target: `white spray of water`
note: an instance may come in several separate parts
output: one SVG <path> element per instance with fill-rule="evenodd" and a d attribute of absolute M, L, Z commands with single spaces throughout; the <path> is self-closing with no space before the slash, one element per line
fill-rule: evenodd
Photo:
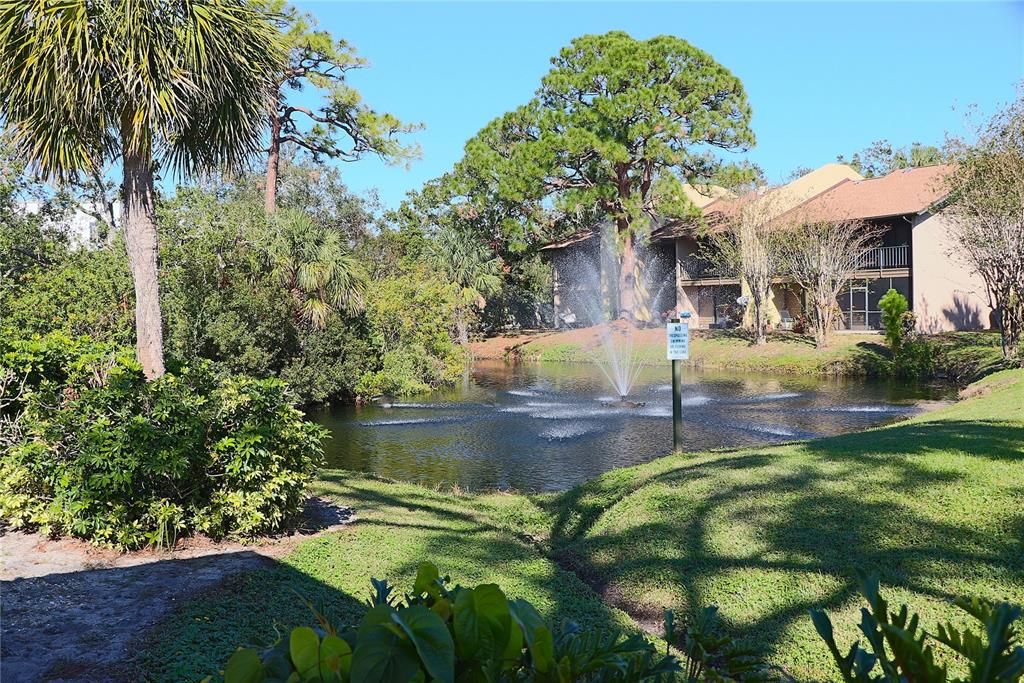
<path fill-rule="evenodd" d="M 572 292 L 574 305 L 583 309 L 575 312 L 591 324 L 596 324 L 599 344 L 594 361 L 620 399 L 628 396 L 645 365 L 634 341 L 635 327 L 627 321 L 612 321 L 612 306 L 607 305 L 608 300 L 615 300 L 614 283 L 618 282 L 618 258 L 613 246 L 615 242 L 614 234 L 606 229 L 601 240 L 601 248 L 598 262 L 584 257 L 576 258 L 570 263 L 563 264 L 562 269 L 576 284 Z M 675 286 L 672 278 L 661 278 L 657 281 L 645 283 L 648 291 L 654 292 L 648 303 L 650 310 L 657 312 L 661 310 L 662 304 L 661 300 L 669 285 Z M 646 255 L 649 275 L 659 269 L 652 267 L 656 258 L 653 252 Z M 605 278 L 600 274 L 603 267 Z"/>

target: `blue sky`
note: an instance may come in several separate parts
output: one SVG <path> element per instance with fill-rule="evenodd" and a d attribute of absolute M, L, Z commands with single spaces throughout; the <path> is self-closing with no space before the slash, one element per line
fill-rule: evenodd
<path fill-rule="evenodd" d="M 406 171 L 371 159 L 341 165 L 345 181 L 358 193 L 376 187 L 385 206 L 396 206 L 407 192 L 448 170 L 461 155 L 464 142 L 490 120 L 528 100 L 549 66 L 549 58 L 576 35 L 622 29 L 639 38 L 672 33 L 705 50 L 743 80 L 754 112 L 752 124 L 759 143 L 746 157 L 762 166 L 774 182 L 799 166 L 816 166 L 867 146 L 871 141 L 885 137 L 894 143 L 941 143 L 946 132 L 963 132 L 965 108 L 974 103 L 986 114 L 1015 96 L 1015 84 L 1024 79 L 1024 3 L 825 3 L 551 3 L 528 2 L 366 3 L 321 1 L 298 4 L 318 17 L 323 27 L 351 42 L 372 65 L 350 78 L 371 105 L 427 127 L 415 136 L 423 148 L 423 158 Z"/>

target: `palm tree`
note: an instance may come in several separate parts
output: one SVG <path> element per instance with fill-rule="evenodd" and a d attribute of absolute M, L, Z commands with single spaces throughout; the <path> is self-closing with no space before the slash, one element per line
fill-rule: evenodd
<path fill-rule="evenodd" d="M 164 373 L 157 264 L 157 232 L 154 217 L 154 176 L 163 165 L 184 178 L 219 168 L 241 168 L 259 149 L 275 75 L 285 57 L 279 34 L 263 12 L 242 0 L 0 0 L 0 116 L 13 134 L 18 153 L 38 175 L 61 181 L 91 172 L 113 159 L 123 169 L 124 229 L 135 290 L 136 351 L 146 376 L 152 379 Z"/>
<path fill-rule="evenodd" d="M 364 303 L 365 277 L 359 261 L 351 252 L 341 233 L 337 230 L 319 226 L 304 212 L 292 209 L 275 212 L 270 223 L 270 234 L 264 242 L 266 253 L 272 273 L 279 283 L 291 293 L 297 305 L 300 318 L 315 329 L 323 329 L 331 313 L 361 310 Z"/>
<path fill-rule="evenodd" d="M 432 265 L 448 280 L 461 288 L 461 303 L 457 310 L 455 323 L 459 342 L 464 345 L 468 344 L 469 311 L 472 304 L 481 309 L 486 305 L 486 298 L 499 290 L 501 284 L 500 263 L 487 246 L 455 229 L 447 227 L 441 229 L 430 243 L 428 249 L 428 257 Z"/>

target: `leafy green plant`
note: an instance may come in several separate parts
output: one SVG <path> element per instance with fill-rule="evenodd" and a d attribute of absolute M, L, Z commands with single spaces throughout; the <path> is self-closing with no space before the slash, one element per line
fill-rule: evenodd
<path fill-rule="evenodd" d="M 892 353 L 893 359 L 892 371 L 895 376 L 912 378 L 928 376 L 933 372 L 935 364 L 935 352 L 931 344 L 916 332 L 916 315 L 909 310 L 909 303 L 905 296 L 894 289 L 889 289 L 878 302 L 882 313 L 882 322 L 887 343 Z"/>
<path fill-rule="evenodd" d="M 973 683 L 1011 683 L 1024 677 L 1024 649 L 1016 623 L 1024 613 L 1024 607 L 1004 602 L 994 603 L 978 598 L 958 598 L 953 603 L 983 625 L 982 636 L 970 630 L 960 630 L 952 624 L 939 625 L 936 633 L 929 633 L 921 625 L 917 614 L 911 614 L 905 604 L 896 611 L 890 611 L 887 603 L 881 596 L 877 577 L 860 575 L 863 594 L 869 606 L 863 609 L 859 627 L 867 640 L 867 649 L 856 641 L 844 656 L 836 644 L 831 620 L 822 609 L 811 610 L 811 615 L 815 628 L 827 645 L 837 665 L 843 680 L 852 683 L 876 681 L 898 683 L 909 681 L 928 683 L 945 683 L 949 681 L 969 681 Z M 939 661 L 938 652 L 931 641 L 945 645 L 967 662 L 969 676 L 962 678 L 950 677 L 946 663 Z"/>
<path fill-rule="evenodd" d="M 453 313 L 459 305 L 461 294 L 458 285 L 445 282 L 423 270 L 416 270 L 407 275 L 377 281 L 367 295 L 366 317 L 370 332 L 370 339 L 381 365 L 366 372 L 356 385 L 357 393 L 364 396 L 383 394 L 399 395 L 422 392 L 453 381 L 459 377 L 465 365 L 465 353 L 452 340 Z"/>
<path fill-rule="evenodd" d="M 903 315 L 909 311 L 909 303 L 906 297 L 891 287 L 879 300 L 879 308 L 882 312 L 881 318 L 887 342 L 894 355 L 899 354 L 905 335 L 903 324 Z"/>
<path fill-rule="evenodd" d="M 741 642 L 722 632 L 719 626 L 717 606 L 709 606 L 699 611 L 682 629 L 677 631 L 675 616 L 671 610 L 666 610 L 664 624 L 666 642 L 674 644 L 683 656 L 684 664 L 680 678 L 688 683 L 700 681 L 766 681 L 770 679 L 764 666 L 761 654 L 755 647 Z"/>
<path fill-rule="evenodd" d="M 218 373 L 209 362 L 175 370 L 148 383 L 130 349 L 56 334 L 45 338 L 6 344 L 0 364 L 25 377 L 26 392 L 6 410 L 18 410 L 19 438 L 0 455 L 0 515 L 11 525 L 37 527 L 47 533 L 72 535 L 99 543 L 126 548 L 172 545 L 178 535 L 198 530 L 216 537 L 231 535 L 249 537 L 277 530 L 301 509 L 306 488 L 321 459 L 323 430 L 304 419 L 283 382 Z"/>
<path fill-rule="evenodd" d="M 442 577 L 434 564 L 420 563 L 412 592 L 399 599 L 389 583 L 374 579 L 368 610 L 356 627 L 341 630 L 319 610 L 313 609 L 319 628 L 298 627 L 261 655 L 252 649 L 239 649 L 229 658 L 224 673 L 226 683 L 257 683 L 263 681 L 352 681 L 356 682 L 428 680 L 447 681 L 633 681 L 666 679 L 680 669 L 678 661 L 671 655 L 659 655 L 653 646 L 640 636 L 622 637 L 615 631 L 584 631 L 570 623 L 556 630 L 546 623 L 531 604 L 523 599 L 509 600 L 495 584 L 483 584 L 473 588 L 451 586 L 449 577 Z"/>

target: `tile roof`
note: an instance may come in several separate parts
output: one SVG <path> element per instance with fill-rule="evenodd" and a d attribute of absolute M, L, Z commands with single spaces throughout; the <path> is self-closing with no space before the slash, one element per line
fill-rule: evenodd
<path fill-rule="evenodd" d="M 866 219 L 921 213 L 944 198 L 947 193 L 942 182 L 952 168 L 949 164 L 898 170 L 878 178 L 864 179 L 846 165 L 828 164 L 787 185 L 764 192 L 751 192 L 739 197 L 720 196 L 702 207 L 704 223 L 713 229 L 730 218 L 743 206 L 753 201 L 774 202 L 778 209 L 769 211 L 781 222 L 796 218 L 816 221 Z M 652 230 L 651 239 L 657 241 L 691 234 L 703 224 L 698 221 L 690 219 L 681 221 L 663 221 Z M 591 238 L 597 233 L 592 230 L 586 230 L 545 246 L 541 250 L 559 249 Z"/>
<path fill-rule="evenodd" d="M 921 213 L 946 196 L 947 192 L 944 188 L 944 180 L 953 167 L 949 165 L 937 165 L 895 171 L 878 178 L 845 181 L 787 213 L 791 215 L 798 211 L 805 218 L 816 220 L 868 219 Z"/>

